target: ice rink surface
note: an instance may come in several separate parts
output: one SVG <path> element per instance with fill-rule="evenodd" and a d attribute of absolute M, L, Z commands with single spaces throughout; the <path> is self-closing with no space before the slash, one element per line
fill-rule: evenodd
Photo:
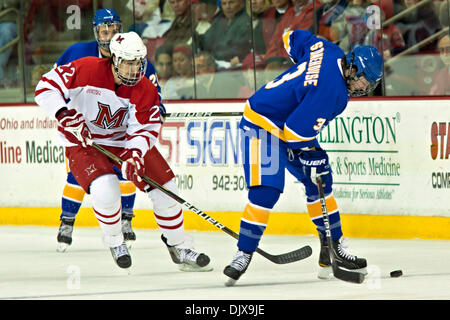
<path fill-rule="evenodd" d="M 351 284 L 336 279 L 322 280 L 317 279 L 319 240 L 313 236 L 283 236 L 265 235 L 259 247 L 271 254 L 278 254 L 294 250 L 308 244 L 313 248 L 313 255 L 306 260 L 284 265 L 276 265 L 256 253 L 249 268 L 234 287 L 224 287 L 226 277 L 222 274 L 223 269 L 231 260 L 236 250 L 236 240 L 222 232 L 187 232 L 194 237 L 196 250 L 209 254 L 213 268 L 212 272 L 191 273 L 181 272 L 171 260 L 158 231 L 139 229 L 135 230 L 137 237 L 131 251 L 133 265 L 128 273 L 116 266 L 108 249 L 102 246 L 100 228 L 74 228 L 73 243 L 65 253 L 56 253 L 56 241 L 57 227 L 14 226 L 0 226 L 0 299 L 17 300 L 129 300 L 258 300 L 450 300 L 450 241 L 416 240 L 348 239 L 349 252 L 367 259 L 369 273 L 363 284 Z M 390 270 L 403 270 L 403 277 L 390 278 Z"/>

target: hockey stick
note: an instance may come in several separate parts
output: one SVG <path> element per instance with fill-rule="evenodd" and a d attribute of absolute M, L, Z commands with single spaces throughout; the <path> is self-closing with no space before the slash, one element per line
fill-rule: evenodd
<path fill-rule="evenodd" d="M 326 206 L 321 176 L 319 174 L 316 178 L 316 182 L 318 187 L 320 204 L 321 204 L 322 214 L 325 227 L 326 236 L 328 244 L 331 264 L 332 265 L 333 275 L 338 279 L 349 282 L 359 284 L 363 282 L 365 277 L 362 273 L 346 270 L 339 268 L 336 263 L 336 258 L 334 250 L 331 244 L 332 244 L 330 227 L 329 218 Z"/>
<path fill-rule="evenodd" d="M 164 114 L 166 118 L 184 118 L 199 117 L 203 117 L 224 116 L 242 116 L 243 112 L 234 111 L 218 112 L 206 112 L 203 111 L 199 112 L 176 112 Z"/>
<path fill-rule="evenodd" d="M 141 176 L 141 177 L 145 182 L 161 191 L 179 203 L 183 205 L 201 217 L 205 220 L 234 238 L 238 240 L 239 235 L 232 230 L 222 224 L 188 202 L 169 190 L 165 188 L 152 179 L 145 175 Z M 312 250 L 310 246 L 306 246 L 293 251 L 278 255 L 272 255 L 256 247 L 256 252 L 272 262 L 278 264 L 285 264 L 294 262 L 305 259 L 312 254 Z M 123 160 L 94 142 L 90 140 L 87 143 L 120 165 L 122 164 Z"/>

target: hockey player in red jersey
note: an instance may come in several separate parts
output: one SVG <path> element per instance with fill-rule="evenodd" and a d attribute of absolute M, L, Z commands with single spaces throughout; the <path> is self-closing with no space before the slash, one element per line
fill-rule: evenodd
<path fill-rule="evenodd" d="M 56 62 L 56 66 L 64 65 L 81 58 L 89 56 L 104 58 L 110 57 L 110 52 L 109 47 L 110 41 L 115 34 L 122 32 L 122 25 L 121 18 L 113 8 L 105 9 L 103 8 L 96 11 L 93 21 L 93 29 L 96 40 L 88 42 L 79 42 L 72 45 L 60 56 Z M 70 170 L 67 175 L 67 180 L 62 192 L 61 205 L 60 226 L 58 230 L 57 239 L 58 244 L 57 249 L 58 252 L 65 252 L 72 243 L 72 235 L 76 217 L 82 204 L 85 194 L 83 190 L 75 179 Z M 132 242 L 136 240 L 136 235 L 132 228 L 132 220 L 134 216 L 133 210 L 136 196 L 136 186 L 131 182 L 119 177 L 122 195 L 122 230 L 128 248 L 132 247 Z M 157 88 L 159 93 L 161 93 L 161 88 L 158 82 L 158 77 L 155 69 L 151 62 L 147 59 L 147 67 L 145 76 L 150 79 Z M 160 108 L 161 116 L 164 116 L 165 110 L 164 106 L 160 102 Z"/>
<path fill-rule="evenodd" d="M 91 196 L 94 212 L 101 228 L 104 245 L 109 247 L 114 259 L 120 268 L 127 268 L 131 266 L 131 257 L 125 244 L 121 226 L 121 196 L 119 180 L 114 169 L 115 164 L 107 157 L 89 145 L 90 140 L 97 143 L 124 160 L 121 169 L 123 177 L 134 182 L 141 191 L 146 192 L 153 203 L 154 215 L 162 233 L 161 238 L 166 245 L 173 261 L 180 266 L 181 271 L 211 271 L 208 255 L 194 251 L 192 238 L 185 233 L 184 228 L 183 213 L 180 204 L 157 189 L 153 189 L 142 181 L 139 176 L 145 174 L 173 192 L 178 193 L 172 170 L 155 146 L 161 125 L 158 91 L 151 81 L 144 77 L 146 69 L 146 49 L 140 37 L 133 32 L 115 34 L 110 43 L 111 57 L 103 59 L 95 57 L 86 57 L 58 67 L 43 75 L 36 88 L 35 99 L 38 105 L 59 121 L 58 134 L 66 148 L 66 154 L 70 169 L 80 186 Z"/>

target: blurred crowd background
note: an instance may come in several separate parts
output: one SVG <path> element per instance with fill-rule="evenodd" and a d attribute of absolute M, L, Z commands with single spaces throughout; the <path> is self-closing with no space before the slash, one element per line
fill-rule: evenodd
<path fill-rule="evenodd" d="M 287 29 L 304 29 L 337 44 L 346 52 L 360 45 L 371 45 L 377 48 L 384 58 L 384 81 L 371 95 L 376 96 L 450 96 L 450 36 L 449 27 L 450 15 L 449 0 L 0 0 L 0 103 L 33 103 L 35 87 L 41 76 L 50 69 L 61 54 L 73 43 L 95 40 L 92 22 L 96 10 L 100 8 L 114 8 L 120 15 L 124 31 L 135 31 L 141 36 L 148 49 L 148 57 L 157 70 L 164 100 L 200 99 L 246 99 L 256 90 L 292 65 L 284 49 L 281 36 Z"/>

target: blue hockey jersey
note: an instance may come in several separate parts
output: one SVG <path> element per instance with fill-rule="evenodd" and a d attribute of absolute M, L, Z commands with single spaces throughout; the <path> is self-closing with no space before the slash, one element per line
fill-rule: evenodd
<path fill-rule="evenodd" d="M 332 43 L 317 37 L 305 30 L 286 31 L 283 37 L 284 47 L 295 65 L 255 92 L 249 99 L 246 104 L 240 126 L 241 128 L 250 127 L 263 129 L 287 143 L 289 148 L 295 149 L 313 146 L 318 146 L 316 137 L 325 126 L 338 115 L 343 112 L 349 100 L 346 84 L 342 73 L 341 62 L 344 53 L 339 47 Z"/>
<path fill-rule="evenodd" d="M 84 42 L 76 43 L 69 47 L 61 56 L 56 62 L 57 66 L 63 65 L 78 59 L 89 56 L 102 57 L 99 49 L 98 44 L 95 40 L 90 42 Z M 160 95 L 161 89 L 157 79 L 156 70 L 152 63 L 147 59 L 147 67 L 145 76 L 150 79 L 156 87 Z"/>

